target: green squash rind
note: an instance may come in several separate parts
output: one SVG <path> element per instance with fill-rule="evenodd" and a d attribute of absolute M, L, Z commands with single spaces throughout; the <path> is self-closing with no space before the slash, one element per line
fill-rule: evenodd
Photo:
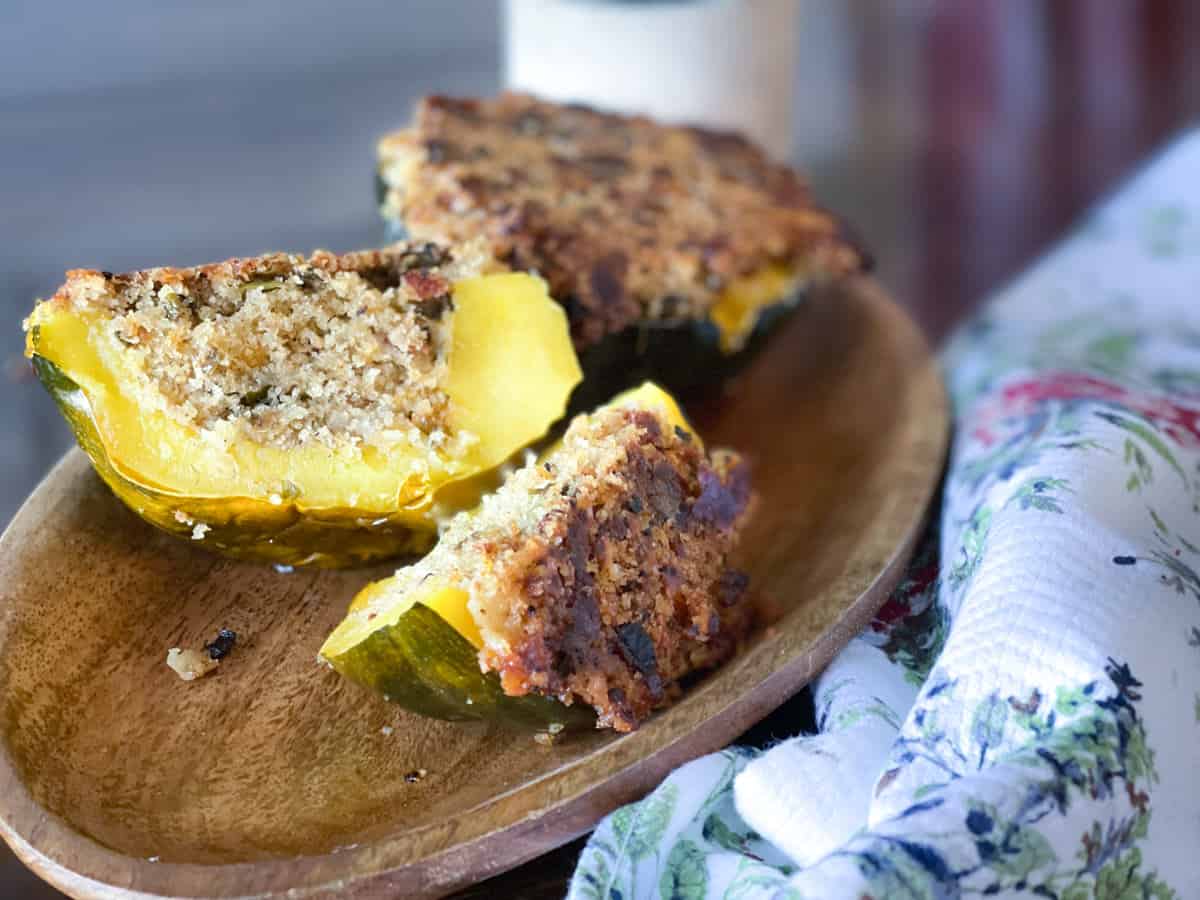
<path fill-rule="evenodd" d="M 770 339 L 803 303 L 807 291 L 803 288 L 759 311 L 754 327 L 741 348 L 732 353 L 722 350 L 718 327 L 710 320 L 694 320 L 669 324 L 639 323 L 607 336 L 578 353 L 585 378 L 572 395 L 568 415 L 590 410 L 616 394 L 647 381 L 655 382 L 682 401 L 695 399 L 732 378 L 766 347 Z"/>
<path fill-rule="evenodd" d="M 595 727 L 593 711 L 579 706 L 567 706 L 555 699 L 533 694 L 516 697 L 505 694 L 497 674 L 481 672 L 476 648 L 433 610 L 418 602 L 402 614 L 395 624 L 372 632 L 368 637 L 327 661 L 342 675 L 384 696 L 388 700 L 424 716 L 452 721 L 481 720 L 520 729 L 554 732 L 570 728 Z"/>

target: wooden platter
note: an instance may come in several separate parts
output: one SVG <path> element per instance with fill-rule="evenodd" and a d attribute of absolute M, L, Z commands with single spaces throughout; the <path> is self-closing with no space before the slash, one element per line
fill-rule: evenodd
<path fill-rule="evenodd" d="M 941 474 L 948 434 L 948 408 L 936 363 L 914 325 L 874 282 L 866 279 L 810 300 L 772 345 L 723 397 L 693 415 L 709 445 L 730 444 L 752 456 L 761 503 L 741 555 L 761 603 L 777 617 L 740 655 L 634 734 L 584 733 L 548 747 L 498 727 L 435 722 L 405 713 L 316 665 L 316 651 L 358 588 L 382 571 L 278 573 L 272 568 L 221 560 L 141 524 L 108 493 L 78 450 L 67 455 L 30 497 L 0 541 L 0 833 L 27 865 L 61 889 L 79 898 L 194 897 L 435 896 L 515 866 L 586 831 L 611 809 L 642 796 L 673 767 L 727 743 L 809 681 L 873 616 L 903 572 Z M 225 626 L 239 632 L 238 646 L 212 676 L 182 683 L 164 664 L 168 647 L 198 647 Z"/>

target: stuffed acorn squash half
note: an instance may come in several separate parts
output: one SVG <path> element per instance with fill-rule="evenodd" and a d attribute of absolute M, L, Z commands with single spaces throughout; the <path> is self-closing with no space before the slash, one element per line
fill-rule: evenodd
<path fill-rule="evenodd" d="M 586 380 L 571 401 L 573 410 L 588 410 L 617 392 L 649 379 L 680 395 L 699 394 L 733 375 L 762 349 L 811 288 L 857 274 L 871 264 L 868 256 L 841 220 L 819 206 L 801 175 L 738 134 L 668 124 L 510 92 L 491 98 L 427 97 L 419 104 L 409 127 L 383 137 L 378 146 L 377 187 L 381 212 L 390 234 L 404 233 L 416 238 L 485 239 L 493 255 L 514 270 L 535 270 L 547 278 L 552 296 L 565 306 Z"/>
<path fill-rule="evenodd" d="M 538 438 L 558 419 L 581 376 L 564 315 L 539 279 L 524 273 L 497 273 L 479 249 L 420 244 L 338 256 L 320 251 L 309 258 L 279 254 L 188 269 L 159 268 L 122 275 L 74 270 L 54 297 L 39 304 L 25 323 L 28 356 L 103 480 L 137 514 L 157 527 L 231 556 L 290 565 L 342 566 L 428 550 L 436 535 L 435 515 L 478 500 L 471 482 Z"/>

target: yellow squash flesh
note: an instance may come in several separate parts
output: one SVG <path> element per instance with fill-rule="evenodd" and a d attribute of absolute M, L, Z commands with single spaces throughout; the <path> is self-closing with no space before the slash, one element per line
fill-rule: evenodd
<path fill-rule="evenodd" d="M 28 321 L 27 354 L 105 483 L 138 515 L 160 528 L 232 556 L 291 565 L 342 566 L 427 550 L 437 530 L 432 511 L 441 490 L 484 473 L 541 436 L 562 414 L 581 373 L 570 340 L 566 318 L 540 279 L 517 272 L 469 279 L 455 284 L 446 392 L 450 401 L 451 430 L 474 435 L 475 440 L 459 455 L 428 450 L 400 440 L 383 447 L 311 444 L 291 450 L 260 445 L 233 431 L 226 436 L 189 428 L 153 406 L 153 394 L 138 385 L 132 362 L 97 311 L 75 309 L 58 302 L 40 303 Z"/>
<path fill-rule="evenodd" d="M 724 354 L 731 354 L 741 350 L 757 325 L 763 312 L 795 296 L 800 279 L 794 270 L 780 265 L 772 265 L 729 284 L 710 311 L 710 318 L 718 330 L 720 349 Z"/>
<path fill-rule="evenodd" d="M 595 721 L 591 712 L 536 695 L 506 696 L 496 674 L 480 672 L 478 653 L 484 642 L 468 605 L 469 591 L 436 575 L 422 580 L 411 590 L 405 591 L 403 572 L 363 588 L 350 604 L 348 615 L 323 644 L 319 655 L 341 674 L 382 694 L 385 698 L 420 714 L 451 720 L 482 719 L 515 726 L 551 730 Z M 694 433 L 675 399 L 651 382 L 618 395 L 600 409 L 633 408 L 659 412 L 668 424 Z M 542 453 L 542 460 L 559 448 L 557 443 Z"/>

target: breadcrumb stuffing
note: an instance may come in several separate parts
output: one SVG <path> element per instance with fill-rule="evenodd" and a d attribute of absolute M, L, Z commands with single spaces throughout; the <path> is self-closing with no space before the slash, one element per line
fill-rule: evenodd
<path fill-rule="evenodd" d="M 556 104 L 527 95 L 506 93 L 487 100 L 429 96 L 418 105 L 411 127 L 384 137 L 378 146 L 383 216 L 412 236 L 454 240 L 485 237 L 494 255 L 515 270 L 535 269 L 548 281 L 552 295 L 567 306 L 577 347 L 583 349 L 642 320 L 669 322 L 705 318 L 728 284 L 771 265 L 782 265 L 808 280 L 826 280 L 859 271 L 870 262 L 842 222 L 816 204 L 805 181 L 792 168 L 774 163 L 757 147 L 738 134 L 662 124 L 640 116 L 615 115 L 576 104 Z"/>
<path fill-rule="evenodd" d="M 715 665 L 731 654 L 751 621 L 746 577 L 731 567 L 728 560 L 753 503 L 747 466 L 735 453 L 719 449 L 707 454 L 697 439 L 648 410 L 615 408 L 576 418 L 557 449 L 517 470 L 475 510 L 452 518 L 435 549 L 421 561 L 400 571 L 390 595 L 407 593 L 430 576 L 465 588 L 470 596 L 468 607 L 483 639 L 480 668 L 498 673 L 507 694 L 538 693 L 595 707 L 599 726 L 630 732 L 654 710 L 678 697 L 677 681 L 687 673 Z"/>
<path fill-rule="evenodd" d="M 492 265 L 481 243 L 450 249 L 430 242 L 341 255 L 318 251 L 310 257 L 277 254 L 186 269 L 159 268 L 119 275 L 87 270 L 72 271 L 54 301 L 105 311 L 105 325 L 132 363 L 144 397 L 182 424 L 223 437 L 238 433 L 262 445 L 288 449 L 309 444 L 382 446 L 402 440 L 451 452 L 469 443 L 451 432 L 444 383 L 453 318 L 452 283 L 481 273 Z"/>

